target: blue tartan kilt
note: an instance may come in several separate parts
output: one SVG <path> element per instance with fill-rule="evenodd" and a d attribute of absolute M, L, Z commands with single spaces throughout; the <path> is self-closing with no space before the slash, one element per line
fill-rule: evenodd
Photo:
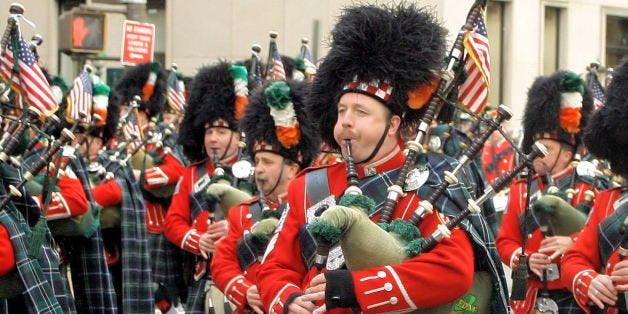
<path fill-rule="evenodd" d="M 148 245 L 150 253 L 150 265 L 154 282 L 166 285 L 175 285 L 179 279 L 181 272 L 182 262 L 180 256 L 179 248 L 167 240 L 163 234 L 163 233 L 158 234 L 148 233 Z"/>

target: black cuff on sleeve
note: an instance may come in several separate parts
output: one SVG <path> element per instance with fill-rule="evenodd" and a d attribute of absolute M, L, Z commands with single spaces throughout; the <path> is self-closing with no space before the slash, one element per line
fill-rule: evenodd
<path fill-rule="evenodd" d="M 353 279 L 350 271 L 346 270 L 333 270 L 325 273 L 325 277 L 327 281 L 325 295 L 325 300 L 327 311 L 336 308 L 347 308 L 358 307 L 358 304 L 354 289 Z"/>
<path fill-rule="evenodd" d="M 290 294 L 285 303 L 283 307 L 284 311 L 283 312 L 284 314 L 288 314 L 289 312 L 289 306 L 294 300 L 296 298 L 302 295 L 304 295 L 305 294 L 300 292 L 297 292 Z"/>

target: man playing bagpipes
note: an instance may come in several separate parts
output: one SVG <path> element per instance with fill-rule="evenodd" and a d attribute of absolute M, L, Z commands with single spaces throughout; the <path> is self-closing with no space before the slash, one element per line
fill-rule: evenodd
<path fill-rule="evenodd" d="M 121 107 L 120 116 L 122 117 L 117 129 L 116 147 L 103 162 L 112 165 L 107 171 L 106 181 L 94 189 L 95 198 L 105 209 L 106 227 L 111 230 L 109 248 L 110 264 L 119 274 L 132 271 L 137 260 L 131 259 L 133 253 L 124 247 L 124 242 L 133 246 L 130 239 L 144 233 L 147 243 L 146 252 L 142 254 L 141 264 L 147 261 L 150 265 L 142 276 L 150 276 L 153 280 L 143 283 L 141 289 L 147 298 L 154 296 L 153 305 L 164 312 L 174 308 L 177 303 L 179 295 L 177 288 L 181 270 L 178 249 L 165 239 L 163 232 L 164 222 L 174 184 L 183 171 L 182 162 L 171 154 L 166 153 L 167 148 L 154 140 L 164 137 L 148 120 L 158 115 L 166 104 L 166 76 L 158 63 L 148 63 L 129 68 L 115 89 L 116 101 Z M 128 217 L 130 221 L 142 221 L 141 225 L 125 225 L 120 216 L 125 214 L 119 209 L 142 207 L 140 211 Z M 130 296 L 119 298 L 119 302 L 134 302 Z M 117 284 L 120 290 L 125 284 L 118 279 Z M 115 231 L 122 229 L 122 240 Z M 125 240 L 125 227 L 129 233 Z M 123 264 L 116 263 L 121 257 Z M 114 205 L 116 210 L 109 210 Z M 143 217 L 137 217 L 139 212 Z M 142 299 L 141 304 L 147 301 Z"/>
<path fill-rule="evenodd" d="M 241 135 L 236 125 L 243 115 L 244 106 L 248 103 L 247 72 L 245 67 L 222 62 L 201 68 L 194 78 L 183 120 L 180 126 L 178 141 L 191 164 L 185 170 L 179 181 L 166 217 L 164 232 L 167 239 L 187 252 L 193 261 L 190 266 L 186 264 L 188 292 L 185 313 L 204 313 L 205 301 L 210 302 L 209 307 L 219 312 L 221 307 L 230 307 L 222 295 L 217 299 L 206 297 L 206 293 L 220 292 L 211 284 L 211 276 L 208 268 L 217 242 L 227 234 L 228 222 L 224 219 L 229 208 L 222 208 L 215 199 L 208 199 L 205 192 L 209 184 L 222 181 L 235 187 L 246 189 L 245 182 L 234 176 L 236 161 L 244 157 L 240 148 Z M 250 176 L 250 170 L 245 170 L 245 177 Z"/>
<path fill-rule="evenodd" d="M 178 282 L 181 275 L 181 263 L 178 252 L 178 248 L 168 241 L 163 234 L 165 218 L 175 184 L 183 173 L 184 167 L 182 158 L 176 155 L 176 147 L 167 147 L 166 143 L 172 144 L 172 140 L 166 141 L 165 128 L 157 128 L 157 119 L 165 109 L 170 107 L 168 100 L 168 84 L 166 72 L 161 69 L 161 65 L 157 62 L 136 65 L 129 70 L 117 85 L 116 92 L 120 95 L 122 107 L 121 117 L 129 113 L 131 120 L 136 119 L 138 128 L 126 124 L 123 128 L 126 139 L 131 141 L 127 154 L 131 155 L 130 160 L 135 178 L 140 185 L 146 208 L 145 221 L 149 245 L 151 270 L 157 307 L 163 312 L 167 312 L 170 308 L 177 305 L 179 295 Z M 131 107 L 132 102 L 137 95 L 142 97 L 138 108 Z M 131 140 L 133 136 L 137 137 Z"/>
<path fill-rule="evenodd" d="M 407 174 L 400 174 L 405 158 L 403 153 L 404 145 L 400 138 L 400 128 L 417 126 L 422 113 L 434 107 L 423 108 L 434 91 L 438 77 L 434 74 L 442 66 L 445 53 L 445 31 L 428 11 L 409 4 L 403 4 L 393 7 L 359 6 L 346 9 L 333 30 L 331 49 L 318 70 L 307 106 L 310 118 L 327 144 L 342 151 L 345 162 L 318 168 L 307 169 L 294 179 L 288 189 L 288 205 L 270 242 L 258 273 L 258 287 L 267 313 L 358 312 L 370 313 L 401 312 L 435 308 L 461 298 L 444 311 L 450 312 L 455 306 L 477 310 L 477 303 L 485 302 L 484 312 L 507 313 L 506 290 L 496 252 L 488 253 L 484 240 L 492 237 L 486 223 L 480 215 L 474 215 L 482 225 L 483 235 L 479 235 L 474 225 L 464 222 L 464 229 L 456 227 L 429 252 L 412 251 L 442 222 L 461 212 L 467 205 L 468 191 L 462 184 L 453 184 L 437 199 L 433 212 L 419 218 L 418 229 L 407 220 L 419 206 L 419 202 L 428 198 L 443 181 L 444 170 L 451 170 L 457 163 L 443 154 L 431 153 L 416 155 L 416 163 Z M 329 213 L 339 213 L 334 218 L 351 226 L 365 226 L 355 235 L 329 224 L 331 232 L 339 231 L 340 247 L 330 249 L 328 254 L 319 254 L 318 250 L 325 246 L 320 241 L 317 249 L 306 229 L 323 219 Z M 488 296 L 481 302 L 474 292 L 468 294 L 474 280 L 474 264 L 490 268 Z M 391 211 L 386 211 L 387 188 L 399 188 L 398 176 L 405 182 Z M 387 262 L 389 251 L 397 251 L 402 255 L 399 260 Z M 373 254 L 348 256 L 349 251 L 370 249 Z M 373 223 L 385 215 L 398 219 L 390 223 L 386 220 L 380 225 Z M 423 128 L 429 127 L 431 121 L 420 121 Z M 338 206 L 334 201 L 346 190 Z"/>
<path fill-rule="evenodd" d="M 626 296 L 628 277 L 626 273 L 628 249 L 628 186 L 624 185 L 600 192 L 595 198 L 592 211 L 582 231 L 573 245 L 566 252 L 561 262 L 561 282 L 570 290 L 581 309 L 589 313 L 625 313 L 628 309 Z M 628 88 L 628 62 L 624 61 L 615 69 L 613 80 L 607 88 L 605 105 L 595 112 L 583 132 L 583 140 L 590 152 L 597 157 L 609 161 L 613 174 L 628 177 L 628 144 L 625 132 L 626 123 L 628 119 L 628 96 L 625 92 Z"/>
<path fill-rule="evenodd" d="M 90 179 L 85 165 L 87 154 L 87 143 L 92 142 L 95 137 L 102 137 L 103 128 L 110 119 L 116 120 L 110 124 L 116 124 L 117 112 L 107 114 L 110 89 L 106 84 L 102 83 L 99 77 L 91 75 L 91 67 L 86 66 L 75 80 L 66 97 L 64 97 L 57 112 L 59 124 L 52 120 L 45 123 L 44 132 L 51 133 L 58 137 L 62 127 L 74 130 L 74 142 L 63 147 L 58 165 L 60 177 L 55 185 L 60 188 L 60 193 L 80 193 L 85 199 L 86 207 L 80 207 L 83 212 L 78 212 L 65 198 L 59 201 L 60 205 L 48 208 L 48 224 L 57 242 L 61 257 L 63 274 L 71 270 L 72 290 L 78 312 L 117 313 L 116 297 L 112 279 L 103 252 L 104 245 L 100 227 L 100 217 L 102 209 L 95 201 L 92 193 Z M 65 189 L 61 183 L 68 175 L 79 183 Z M 28 164 L 33 157 L 26 156 L 23 161 Z M 62 208 L 67 208 L 67 213 L 59 212 Z M 34 149 L 32 154 L 38 156 L 38 150 Z M 51 209 L 55 209 L 52 213 L 55 220 L 51 219 Z"/>
<path fill-rule="evenodd" d="M 246 135 L 247 147 L 255 161 L 255 178 L 260 196 L 252 198 L 230 209 L 228 214 L 229 230 L 227 237 L 218 244 L 211 264 L 212 278 L 217 286 L 236 307 L 235 313 L 264 312 L 256 283 L 257 271 L 260 265 L 259 261 L 286 205 L 285 200 L 289 183 L 294 179 L 299 171 L 311 164 L 318 151 L 319 142 L 312 125 L 307 119 L 304 106 L 305 97 L 310 87 L 309 83 L 276 81 L 267 84 L 253 95 L 240 123 L 242 130 Z"/>
<path fill-rule="evenodd" d="M 582 226 L 592 199 L 601 186 L 594 186 L 594 179 L 579 172 L 571 163 L 581 144 L 581 132 L 593 107 L 593 101 L 589 90 L 585 88 L 581 79 L 574 72 L 560 71 L 548 76 L 537 77 L 529 91 L 523 124 L 524 131 L 522 149 L 525 154 L 529 152 L 535 140 L 547 146 L 548 153 L 546 157 L 534 161 L 534 175 L 529 182 L 525 179 L 516 181 L 511 185 L 508 205 L 496 243 L 503 263 L 511 267 L 514 274 L 522 274 L 515 281 L 511 303 L 516 313 L 530 313 L 548 299 L 555 301 L 559 310 L 566 313 L 570 311 L 578 312 L 579 308 L 559 278 L 558 265 L 563 254 L 573 243 L 573 239 Z M 524 251 L 529 269 L 524 269 L 526 264 L 518 266 Z M 524 289 L 525 283 L 527 273 L 527 289 Z M 532 210 L 526 210 L 527 204 Z"/>

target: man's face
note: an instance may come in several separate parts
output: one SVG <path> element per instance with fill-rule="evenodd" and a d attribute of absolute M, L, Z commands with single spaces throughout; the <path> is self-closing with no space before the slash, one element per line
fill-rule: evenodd
<path fill-rule="evenodd" d="M 568 166 L 571 161 L 573 154 L 571 151 L 563 149 L 561 144 L 558 141 L 550 139 L 540 139 L 537 141 L 546 146 L 548 153 L 544 158 L 538 158 L 533 161 L 534 168 L 536 173 L 540 175 L 545 175 L 546 173 L 543 163 L 547 166 L 547 170 L 550 171 L 551 175 L 558 173 L 562 171 Z"/>
<path fill-rule="evenodd" d="M 178 115 L 175 113 L 171 111 L 167 111 L 162 113 L 163 122 L 167 124 L 173 123 L 177 117 Z"/>
<path fill-rule="evenodd" d="M 87 154 L 88 157 L 98 156 L 99 152 L 102 147 L 103 143 L 102 139 L 95 137 L 91 135 L 86 135 L 86 138 L 82 145 L 78 148 L 79 152 L 83 155 Z M 74 147 L 82 137 L 82 133 L 75 133 L 75 138 L 72 143 Z"/>
<path fill-rule="evenodd" d="M 260 151 L 255 154 L 255 176 L 258 189 L 262 189 L 266 197 L 282 195 L 286 193 L 289 184 L 296 175 L 298 171 L 298 165 L 294 164 L 288 165 L 284 163 L 284 158 L 281 156 L 272 152 Z M 267 194 L 272 191 L 272 195 Z"/>
<path fill-rule="evenodd" d="M 205 130 L 204 141 L 204 146 L 207 154 L 210 158 L 210 160 L 214 160 L 216 158 L 223 158 L 232 156 L 236 154 L 238 149 L 238 143 L 240 140 L 240 136 L 239 132 L 235 132 L 227 128 L 221 127 L 210 127 Z"/>
<path fill-rule="evenodd" d="M 373 98 L 359 93 L 347 93 L 342 95 L 338 103 L 337 108 L 338 117 L 334 129 L 334 138 L 341 148 L 343 156 L 347 156 L 345 141 L 347 139 L 351 140 L 353 158 L 358 163 L 368 158 L 375 148 L 381 137 L 386 132 L 384 143 L 372 160 L 376 161 L 388 154 L 397 143 L 397 132 L 400 122 L 400 118 L 396 115 L 391 117 L 390 110 L 381 103 Z M 387 123 L 390 123 L 390 128 L 385 132 Z"/>

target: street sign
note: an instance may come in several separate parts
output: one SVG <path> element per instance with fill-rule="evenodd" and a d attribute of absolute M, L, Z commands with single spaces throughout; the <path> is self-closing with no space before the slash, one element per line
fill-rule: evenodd
<path fill-rule="evenodd" d="M 154 24 L 147 23 L 143 23 L 135 21 L 125 20 L 123 28 L 123 35 L 121 59 L 121 63 L 127 65 L 133 65 L 150 62 L 153 60 L 154 39 L 155 32 L 155 28 Z"/>

